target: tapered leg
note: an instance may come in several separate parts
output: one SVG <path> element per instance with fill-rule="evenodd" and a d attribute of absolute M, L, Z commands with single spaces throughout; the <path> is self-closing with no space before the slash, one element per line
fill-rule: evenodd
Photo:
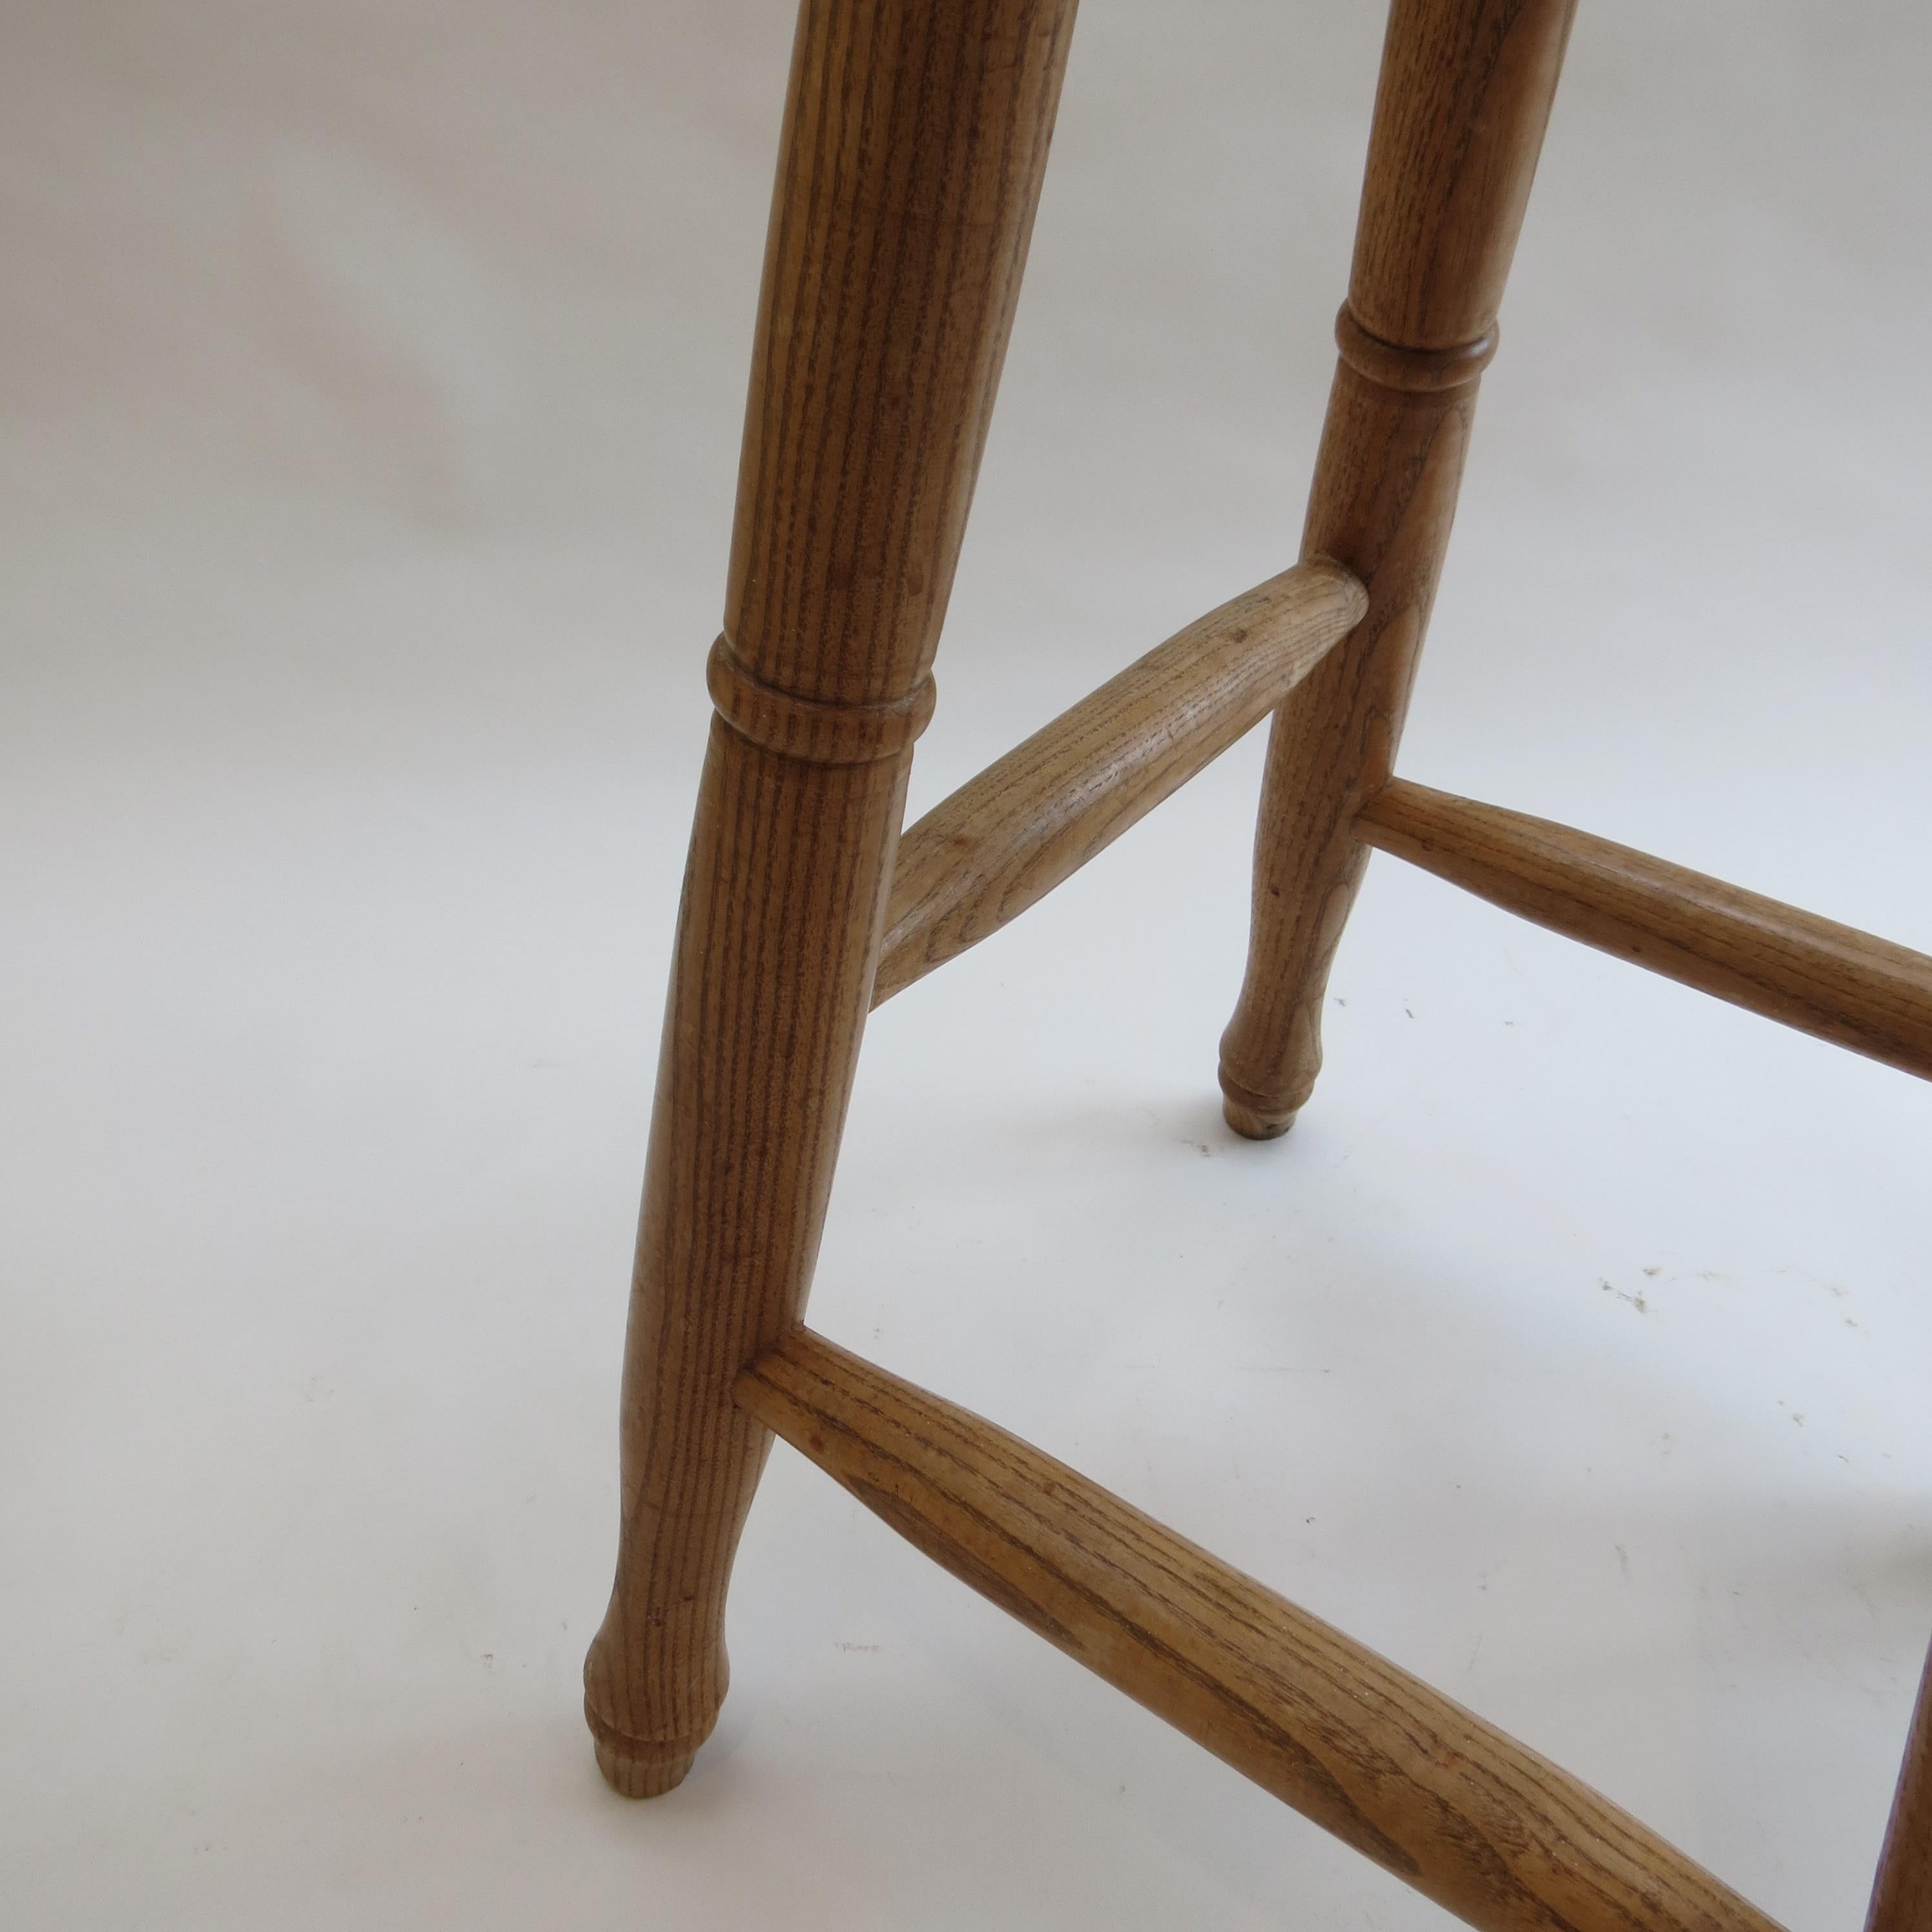
<path fill-rule="evenodd" d="M 1347 304 L 1337 321 L 1340 356 L 1304 532 L 1304 555 L 1332 556 L 1364 580 L 1371 600 L 1363 622 L 1277 712 L 1271 736 L 1258 830 L 1250 958 L 1238 1006 L 1222 1041 L 1220 1076 L 1229 1124 L 1253 1138 L 1284 1132 L 1308 1096 L 1321 1064 L 1320 1011 L 1331 962 L 1368 856 L 1353 832 L 1355 812 L 1388 778 L 1454 512 L 1479 376 L 1495 348 L 1495 323 L 1561 64 L 1574 0 L 1394 0 L 1388 28 Z"/>
<path fill-rule="evenodd" d="M 1932 1932 L 1932 1654 L 1928 1654 L 1868 1912 L 1866 1932 Z"/>
<path fill-rule="evenodd" d="M 734 1378 L 800 1318 L 812 1274 L 874 971 L 912 742 L 931 710 L 930 664 L 949 592 L 1030 233 L 1073 12 L 1073 0 L 804 0 L 798 26 L 755 346 L 723 635 L 710 664 L 714 720 L 684 886 L 646 1177 L 621 1400 L 622 1527 L 614 1592 L 586 1664 L 586 1712 L 605 1777 L 626 1796 L 652 1796 L 677 1784 L 715 1720 L 727 1682 L 722 1614 L 730 1567 L 770 1438 L 732 1403 Z"/>

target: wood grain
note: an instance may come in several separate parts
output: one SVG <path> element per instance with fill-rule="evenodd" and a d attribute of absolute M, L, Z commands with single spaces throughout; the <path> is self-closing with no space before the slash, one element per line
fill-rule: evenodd
<path fill-rule="evenodd" d="M 716 704 L 684 885 L 646 1170 L 621 1397 L 621 1538 L 611 1604 L 585 1665 L 586 1711 L 604 1775 L 626 1796 L 654 1796 L 682 1778 L 724 1695 L 724 1600 L 734 1552 L 770 1438 L 730 1398 L 737 1371 L 796 1321 L 808 1288 L 873 976 L 913 736 L 930 708 L 929 667 L 947 598 L 1026 252 L 1073 14 L 1072 0 L 806 0 L 799 18 L 757 332 L 722 638 L 710 669 Z"/>
<path fill-rule="evenodd" d="M 1574 0 L 1394 0 L 1385 41 L 1347 304 L 1336 327 L 1340 353 L 1304 530 L 1303 554 L 1339 560 L 1367 585 L 1370 608 L 1358 630 L 1282 705 L 1272 732 L 1258 827 L 1249 964 L 1237 1009 L 1222 1041 L 1220 1075 L 1229 1124 L 1253 1138 L 1285 1132 L 1308 1097 L 1321 1064 L 1320 1009 L 1331 964 L 1367 857 L 1354 829 L 1358 809 L 1389 778 L 1452 521 L 1480 374 L 1495 348 L 1495 324 L 1561 65 Z"/>
<path fill-rule="evenodd" d="M 1608 1801 L 1428 1686 L 1049 1457 L 980 1419 L 801 1329 L 760 1356 L 737 1381 L 736 1400 L 926 1554 L 1067 1653 L 1409 1885 L 1488 1932 L 1772 1932 L 1772 1922 Z"/>
<path fill-rule="evenodd" d="M 1932 1932 L 1932 1654 L 1928 1654 L 1870 1907 L 1866 1932 Z"/>
<path fill-rule="evenodd" d="M 898 838 L 911 746 L 932 712 L 932 670 L 1027 250 L 1074 13 L 1074 0 L 804 0 L 799 20 L 758 316 L 723 629 L 706 670 L 715 710 L 683 888 L 641 1212 L 622 1393 L 620 1548 L 610 1608 L 585 1664 L 585 1708 L 604 1774 L 628 1796 L 663 1792 L 684 1777 L 726 1691 L 723 1606 L 737 1539 L 775 1430 L 941 1564 L 1273 1792 L 1485 1932 L 1776 1932 L 1769 1920 L 1611 1803 L 1411 1676 L 1016 1438 L 800 1328 L 868 1009 L 1033 904 L 1273 708 L 1276 713 L 1258 828 L 1250 970 L 1222 1052 L 1228 1119 L 1257 1137 L 1285 1130 L 1316 1076 L 1322 992 L 1370 847 L 1381 846 L 1555 928 L 1920 1075 L 1932 1074 L 1932 960 L 1597 838 L 1391 779 L 1390 767 L 1448 535 L 1474 406 L 1563 53 L 1574 0 L 1394 0 L 1334 389 L 1298 566 L 1191 626 L 1040 731 Z M 1871 1909 L 1870 1932 L 1932 1932 L 1932 1665 L 1928 1664 Z"/>
<path fill-rule="evenodd" d="M 1261 721 L 1360 619 L 1366 602 L 1361 586 L 1340 566 L 1318 560 L 1299 565 L 1218 608 L 1137 661 L 944 800 L 903 836 L 899 846 L 874 998 L 874 1006 L 1009 922 L 1079 868 Z"/>
<path fill-rule="evenodd" d="M 1528 920 L 1762 1015 L 1917 1075 L 1932 1078 L 1932 958 L 1610 842 L 1552 822 L 1396 780 L 1366 803 L 1358 824 L 1364 840 Z"/>

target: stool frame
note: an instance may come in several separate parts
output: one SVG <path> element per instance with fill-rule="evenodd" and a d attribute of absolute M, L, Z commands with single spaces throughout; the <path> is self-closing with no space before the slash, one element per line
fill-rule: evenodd
<path fill-rule="evenodd" d="M 1475 401 L 1560 69 L 1575 0 L 1394 0 L 1379 80 L 1352 274 L 1299 563 L 1184 628 L 901 832 L 907 777 L 1018 292 L 1072 25 L 1076 0 L 802 0 L 765 263 L 722 632 L 708 665 L 715 708 L 684 884 L 648 1157 L 621 1399 L 621 1531 L 616 1587 L 586 1665 L 586 1711 L 603 1773 L 626 1796 L 655 1796 L 683 1778 L 726 1694 L 724 1605 L 734 1552 L 773 1434 L 783 1436 L 927 1555 L 1274 1793 L 1485 1932 L 1770 1932 L 1772 1921 L 1603 1797 L 1418 1680 L 1028 1445 L 817 1336 L 801 1324 L 867 1011 L 1024 910 L 1267 714 L 1274 716 L 1258 828 L 1250 964 L 1220 1064 L 1228 1121 L 1250 1138 L 1284 1132 L 1307 1100 L 1320 1065 L 1319 1011 L 1331 961 L 1372 848 L 1396 854 L 1522 916 L 1924 1078 L 1932 1076 L 1932 959 L 1596 838 L 1397 779 L 1392 766 L 1453 515 Z M 1932 1932 L 1932 1675 L 1922 1692 L 1871 1905 L 1870 1932 Z"/>

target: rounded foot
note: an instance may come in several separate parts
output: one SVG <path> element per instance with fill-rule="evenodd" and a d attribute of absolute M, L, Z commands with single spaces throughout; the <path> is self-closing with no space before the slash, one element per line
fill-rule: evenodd
<path fill-rule="evenodd" d="M 1284 1136 L 1293 1125 L 1300 1109 L 1301 1100 L 1288 1105 L 1276 1102 L 1230 1078 L 1224 1069 L 1220 1077 L 1224 1096 L 1223 1112 L 1227 1123 L 1237 1133 L 1253 1140 L 1269 1140 Z"/>
<path fill-rule="evenodd" d="M 621 1796 L 640 1800 L 661 1796 L 680 1785 L 690 1770 L 699 1748 L 712 1727 L 706 1722 L 700 1730 L 671 1736 L 639 1736 L 612 1720 L 599 1692 L 602 1687 L 598 1666 L 604 1654 L 600 1646 L 594 1646 L 587 1662 L 584 1715 L 592 1737 L 598 1768 L 612 1789 Z"/>
<path fill-rule="evenodd" d="M 1228 1125 L 1239 1135 L 1253 1140 L 1268 1140 L 1281 1137 L 1290 1130 L 1298 1115 L 1298 1108 L 1280 1114 L 1270 1114 L 1250 1108 L 1244 1103 L 1230 1097 L 1224 1099 L 1223 1112 Z"/>
<path fill-rule="evenodd" d="M 694 1762 L 695 1750 L 669 1757 L 645 1757 L 631 1755 L 601 1738 L 595 1742 L 598 1766 L 608 1784 L 619 1796 L 633 1799 L 644 1799 L 662 1795 L 680 1784 Z"/>

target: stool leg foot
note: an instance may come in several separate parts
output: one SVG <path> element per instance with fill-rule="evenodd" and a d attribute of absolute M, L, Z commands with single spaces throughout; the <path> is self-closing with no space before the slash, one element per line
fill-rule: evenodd
<path fill-rule="evenodd" d="M 664 1759 L 639 1757 L 623 1753 L 616 1747 L 598 1740 L 595 1745 L 596 1762 L 606 1782 L 619 1796 L 638 1801 L 664 1795 L 681 1784 L 695 1761 L 695 1750 Z"/>
<path fill-rule="evenodd" d="M 1263 1141 L 1281 1138 L 1292 1128 L 1300 1110 L 1299 1103 L 1285 1106 L 1273 1102 L 1236 1082 L 1223 1066 L 1220 1078 L 1223 1094 L 1223 1115 L 1228 1126 L 1239 1136 L 1250 1139 Z"/>
<path fill-rule="evenodd" d="M 610 1727 L 605 1706 L 610 1700 L 603 1693 L 608 1666 L 600 1637 L 586 1661 L 585 1715 L 592 1732 L 597 1766 L 606 1782 L 619 1796 L 639 1800 L 662 1796 L 681 1784 L 694 1762 L 699 1740 L 650 1741 L 623 1736 Z"/>

